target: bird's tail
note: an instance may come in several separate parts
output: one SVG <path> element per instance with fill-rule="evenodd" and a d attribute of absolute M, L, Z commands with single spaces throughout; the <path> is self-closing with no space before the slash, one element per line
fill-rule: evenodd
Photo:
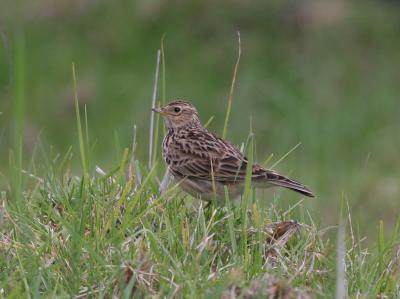
<path fill-rule="evenodd" d="M 315 197 L 312 191 L 306 186 L 297 181 L 284 176 L 277 173 L 275 171 L 264 169 L 260 167 L 257 174 L 253 174 L 253 179 L 257 184 L 258 187 L 264 188 L 268 187 L 277 186 L 284 187 L 302 194 L 309 197 Z"/>

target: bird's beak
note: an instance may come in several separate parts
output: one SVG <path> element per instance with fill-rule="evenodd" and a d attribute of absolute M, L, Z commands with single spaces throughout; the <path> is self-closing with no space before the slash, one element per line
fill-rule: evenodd
<path fill-rule="evenodd" d="M 151 111 L 158 113 L 162 114 L 160 115 L 165 115 L 165 114 L 162 109 L 158 108 L 151 108 Z"/>

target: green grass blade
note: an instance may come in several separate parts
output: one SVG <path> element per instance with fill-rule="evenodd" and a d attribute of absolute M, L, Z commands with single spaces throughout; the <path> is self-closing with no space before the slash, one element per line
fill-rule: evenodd
<path fill-rule="evenodd" d="M 273 169 L 276 166 L 289 155 L 301 145 L 301 142 L 300 142 L 297 144 L 285 154 L 269 168 Z"/>
<path fill-rule="evenodd" d="M 246 168 L 245 188 L 244 190 L 242 208 L 242 215 L 241 219 L 242 223 L 242 244 L 243 256 L 244 260 L 243 262 L 245 267 L 249 266 L 250 259 L 247 242 L 248 242 L 247 232 L 248 224 L 248 212 L 250 197 L 252 189 L 251 181 L 252 179 L 253 157 L 254 149 L 254 137 L 252 131 L 249 136 L 248 143 L 248 153 L 247 158 L 248 160 Z"/>
<path fill-rule="evenodd" d="M 380 275 L 384 272 L 385 266 L 384 262 L 385 248 L 384 231 L 384 227 L 382 219 L 379 223 L 378 232 L 378 247 L 379 265 L 379 271 Z"/>
<path fill-rule="evenodd" d="M 210 117 L 203 126 L 205 128 L 206 128 L 210 125 L 214 118 L 214 115 Z"/>
<path fill-rule="evenodd" d="M 73 83 L 74 101 L 75 107 L 76 121 L 78 133 L 79 143 L 80 152 L 81 156 L 81 161 L 85 180 L 85 182 L 88 178 L 88 168 L 86 156 L 85 142 L 81 121 L 79 103 L 78 98 L 77 83 L 75 67 L 75 63 L 72 63 L 72 75 Z"/>
<path fill-rule="evenodd" d="M 228 227 L 230 240 L 232 248 L 232 252 L 233 258 L 236 264 L 239 262 L 239 258 L 235 233 L 234 222 L 234 213 L 232 210 L 231 201 L 229 197 L 229 193 L 227 188 L 228 187 L 224 186 L 225 198 L 225 202 L 229 214 L 228 219 Z"/>

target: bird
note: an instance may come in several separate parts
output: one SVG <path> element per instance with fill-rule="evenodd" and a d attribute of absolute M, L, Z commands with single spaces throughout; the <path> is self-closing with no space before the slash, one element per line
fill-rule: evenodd
<path fill-rule="evenodd" d="M 153 112 L 159 113 L 163 117 L 167 130 L 162 145 L 162 155 L 167 167 L 167 171 L 183 190 L 196 198 L 210 202 L 214 198 L 221 200 L 225 199 L 225 190 L 228 190 L 229 198 L 236 198 L 244 192 L 248 161 L 245 155 L 236 147 L 227 141 L 217 136 L 202 126 L 197 109 L 192 103 L 186 100 L 175 100 L 160 108 L 152 108 Z M 280 174 L 273 170 L 265 168 L 254 162 L 251 166 L 251 184 L 256 188 L 267 188 L 277 186 L 286 188 L 297 192 L 309 197 L 314 197 L 313 193 L 308 187 L 297 181 Z"/>

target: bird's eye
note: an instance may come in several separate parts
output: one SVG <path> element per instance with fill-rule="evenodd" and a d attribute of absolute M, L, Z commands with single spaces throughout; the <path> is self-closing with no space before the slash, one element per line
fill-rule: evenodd
<path fill-rule="evenodd" d="M 174 110 L 177 114 L 178 113 L 181 111 L 181 108 L 177 107 L 175 107 Z"/>

